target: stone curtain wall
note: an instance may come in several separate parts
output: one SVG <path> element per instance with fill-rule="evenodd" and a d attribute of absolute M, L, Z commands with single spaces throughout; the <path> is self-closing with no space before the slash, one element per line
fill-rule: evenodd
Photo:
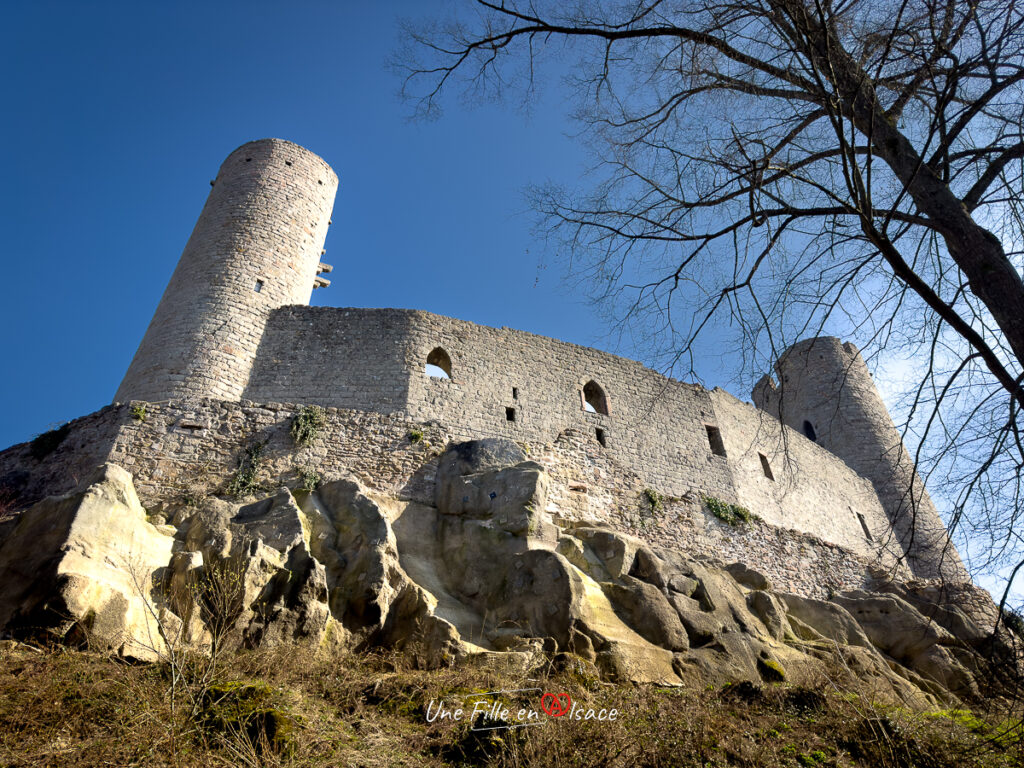
<path fill-rule="evenodd" d="M 572 430 L 641 478 L 640 482 L 666 495 L 704 494 L 757 509 L 772 524 L 800 530 L 870 557 L 889 540 L 890 527 L 872 487 L 835 456 L 726 393 L 671 380 L 638 363 L 606 353 L 507 328 L 496 329 L 415 310 L 287 307 L 272 312 L 245 397 L 254 401 L 308 403 L 393 414 L 417 422 L 436 422 L 462 440 L 497 435 L 530 444 L 552 443 L 564 430 Z M 609 415 L 584 411 L 581 391 L 591 379 L 604 389 Z M 451 360 L 451 380 L 428 377 L 424 371 L 428 355 L 440 346 Z M 709 441 L 707 427 L 718 429 L 727 456 L 716 455 Z M 766 479 L 759 455 L 763 453 L 776 480 Z M 862 515 L 873 540 L 869 542 L 857 514 Z M 598 441 L 597 429 L 603 430 L 604 447 Z"/>
<path fill-rule="evenodd" d="M 828 541 L 837 543 L 865 557 L 874 557 L 880 545 L 895 547 L 895 552 L 903 552 L 892 539 L 890 525 L 871 483 L 855 473 L 840 459 L 750 404 L 744 403 L 723 390 L 715 389 L 711 397 L 724 440 L 738 496 L 742 504 L 757 512 L 768 523 L 808 532 Z M 761 458 L 762 454 L 774 479 L 767 477 Z M 871 538 L 865 532 L 858 515 L 862 516 Z"/>
<path fill-rule="evenodd" d="M 855 551 L 767 519 L 752 519 L 749 523 L 734 526 L 717 519 L 701 503 L 699 493 L 663 498 L 661 510 L 653 509 L 645 493 L 647 486 L 637 474 L 617 465 L 607 452 L 599 451 L 586 435 L 570 429 L 551 444 L 529 456 L 545 466 L 552 478 L 547 510 L 562 527 L 603 526 L 628 533 L 656 545 L 729 564 L 740 561 L 768 576 L 777 588 L 807 596 L 826 598 L 830 592 L 871 586 L 873 574 L 909 578 L 909 572 L 888 549 L 861 547 Z M 760 509 L 751 506 L 751 510 L 760 518 Z"/>
<path fill-rule="evenodd" d="M 643 475 L 648 484 L 670 494 L 682 494 L 695 487 L 732 501 L 735 495 L 728 463 L 710 451 L 705 424 L 714 424 L 714 413 L 708 394 L 703 388 L 669 379 L 633 361 L 593 349 L 506 328 L 496 329 L 422 312 L 412 313 L 405 362 L 410 373 L 408 412 L 411 419 L 439 421 L 460 437 L 503 436 L 522 442 L 551 442 L 565 429 L 577 429 L 599 446 L 597 430 L 602 430 L 607 449 L 619 463 Z M 452 364 L 452 380 L 429 378 L 423 372 L 428 353 L 439 345 L 449 354 Z M 609 415 L 588 412 L 583 408 L 583 388 L 592 380 L 605 392 Z"/>
<path fill-rule="evenodd" d="M 303 449 L 296 446 L 288 430 L 298 406 L 205 400 L 145 403 L 146 416 L 142 422 L 131 414 L 138 401 L 110 406 L 69 423 L 67 436 L 55 450 L 40 461 L 32 456 L 31 443 L 18 444 L 0 453 L 0 497 L 14 495 L 17 508 L 24 508 L 45 497 L 72 491 L 97 465 L 109 460 L 132 472 L 141 501 L 146 507 L 224 492 L 246 448 L 265 440 L 260 480 L 272 490 L 282 483 L 298 484 L 298 468 L 314 468 L 327 480 L 331 472 L 355 474 L 367 487 L 401 498 L 433 504 L 433 476 L 437 455 L 450 438 L 443 430 L 375 413 L 326 409 L 329 424 L 314 445 Z M 413 429 L 424 433 L 426 439 L 415 442 L 409 439 Z"/>
<path fill-rule="evenodd" d="M 316 404 L 331 407 L 363 410 L 389 414 L 405 412 L 410 375 L 406 361 L 411 313 L 388 310 L 369 310 L 292 306 L 274 311 L 268 320 L 252 375 L 244 397 L 255 402 L 282 402 Z"/>
<path fill-rule="evenodd" d="M 269 492 L 283 485 L 300 486 L 299 469 L 314 469 L 324 480 L 351 473 L 373 490 L 400 499 L 432 504 L 437 458 L 453 435 L 442 427 L 419 424 L 399 416 L 339 409 L 326 409 L 327 425 L 311 446 L 299 449 L 288 433 L 296 405 L 206 400 L 147 405 L 145 421 L 134 419 L 129 405 L 113 406 L 73 422 L 62 446 L 40 462 L 31 457 L 26 443 L 0 453 L 0 478 L 31 474 L 37 497 L 70 490 L 92 467 L 108 459 L 131 471 L 140 498 L 150 513 L 156 514 L 225 490 L 246 447 L 265 442 L 257 478 Z M 698 493 L 666 498 L 660 511 L 652 510 L 643 493 L 647 485 L 638 474 L 619 465 L 611 453 L 580 430 L 568 430 L 549 443 L 530 443 L 529 456 L 546 467 L 552 477 L 547 511 L 561 526 L 602 525 L 633 534 L 653 544 L 728 563 L 741 561 L 766 574 L 779 589 L 823 597 L 828 591 L 863 586 L 870 577 L 870 559 L 815 537 L 758 520 L 736 528 L 717 520 L 701 506 Z"/>
<path fill-rule="evenodd" d="M 323 159 L 295 144 L 273 138 L 243 144 L 224 161 L 196 225 L 131 364 L 115 396 L 116 403 L 136 399 L 155 401 L 187 397 L 214 397 L 237 401 L 245 388 L 269 312 L 279 306 L 309 303 L 339 180 Z"/>
<path fill-rule="evenodd" d="M 149 506 L 164 498 L 179 501 L 225 491 L 246 449 L 263 443 L 256 480 L 270 492 L 284 484 L 294 487 L 301 484 L 300 470 L 314 470 L 325 481 L 351 473 L 369 488 L 399 498 L 432 504 L 436 458 L 448 440 L 447 434 L 383 414 L 325 408 L 327 424 L 309 447 L 298 447 L 290 434 L 291 421 L 298 409 L 296 405 L 205 400 L 153 406 L 145 422 L 127 422 L 120 431 L 109 456 L 133 474 L 142 504 Z M 410 437 L 414 430 L 423 431 L 426 439 L 415 441 Z"/>
<path fill-rule="evenodd" d="M 154 497 L 169 483 L 183 484 L 180 493 L 193 493 L 183 464 L 167 475 L 168 462 L 196 437 L 221 435 L 198 456 L 186 451 L 193 475 L 208 466 L 219 483 L 234 470 L 243 441 L 258 442 L 268 433 L 268 464 L 281 476 L 308 464 L 364 470 L 366 484 L 393 492 L 397 470 L 379 456 L 421 456 L 422 448 L 404 444 L 409 432 L 432 423 L 448 440 L 504 435 L 536 450 L 571 438 L 586 461 L 552 493 L 552 501 L 567 520 L 587 520 L 590 508 L 622 510 L 624 526 L 637 509 L 636 496 L 645 489 L 698 504 L 703 495 L 742 504 L 774 526 L 800 531 L 870 559 L 892 542 L 891 529 L 871 485 L 835 456 L 731 395 L 671 380 L 624 358 L 517 331 L 488 328 L 419 311 L 286 307 L 272 312 L 246 395 L 260 402 L 316 403 L 340 410 L 339 434 L 348 434 L 352 425 L 395 424 L 391 433 L 354 431 L 358 445 L 343 437 L 321 448 L 323 455 L 297 454 L 277 425 L 295 406 L 247 406 L 240 411 L 229 402 L 213 401 L 190 417 L 178 403 L 167 406 L 175 421 L 163 425 L 165 405 L 149 404 L 145 423 L 124 416 L 113 455 L 144 483 L 154 483 Z M 608 404 L 608 415 L 584 411 L 581 398 L 584 385 L 593 379 L 603 388 Z M 451 359 L 452 379 L 434 379 L 423 373 L 428 354 L 441 346 Z M 716 429 L 726 456 L 717 455 L 708 437 L 708 426 Z M 278 466 L 273 449 L 293 464 Z M 762 453 L 774 478 L 765 477 Z M 615 497 L 627 488 L 629 499 Z"/>
<path fill-rule="evenodd" d="M 715 420 L 708 393 L 699 387 L 667 379 L 635 362 L 602 352 L 519 331 L 491 328 L 415 310 L 288 307 L 272 313 L 246 395 L 252 400 L 310 403 L 399 414 L 420 422 L 438 422 L 462 439 L 501 435 L 521 442 L 552 442 L 564 428 L 577 428 L 597 443 L 600 428 L 608 449 L 626 466 L 642 467 L 648 482 L 675 494 L 699 487 L 731 501 L 735 497 L 727 461 L 710 453 L 705 425 Z M 437 347 L 443 348 L 452 361 L 452 379 L 431 378 L 424 374 L 427 357 Z M 582 388 L 593 379 L 607 394 L 609 415 L 584 411 Z"/>

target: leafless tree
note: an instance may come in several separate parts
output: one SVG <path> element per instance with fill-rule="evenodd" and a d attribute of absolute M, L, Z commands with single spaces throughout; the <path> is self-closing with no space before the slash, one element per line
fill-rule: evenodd
<path fill-rule="evenodd" d="M 961 541 L 983 545 L 969 553 L 972 567 L 1021 569 L 1021 483 L 1024 464 L 1020 411 L 1024 403 L 1024 284 L 1021 280 L 1024 158 L 1024 17 L 1016 0 L 586 0 L 464 0 L 447 20 L 407 26 L 399 63 L 405 70 L 405 91 L 423 115 L 436 112 L 443 94 L 457 86 L 473 98 L 500 96 L 510 89 L 528 99 L 553 59 L 573 67 L 568 82 L 577 95 L 575 115 L 598 160 L 596 183 L 582 192 L 546 185 L 531 192 L 547 231 L 565 246 L 571 266 L 624 323 L 653 328 L 667 341 L 675 364 L 693 369 L 697 341 L 710 329 L 729 325 L 740 334 L 749 369 L 765 371 L 789 342 L 822 332 L 853 337 L 869 357 L 888 350 L 910 355 L 921 366 L 903 424 L 934 489 L 939 478 Z"/>

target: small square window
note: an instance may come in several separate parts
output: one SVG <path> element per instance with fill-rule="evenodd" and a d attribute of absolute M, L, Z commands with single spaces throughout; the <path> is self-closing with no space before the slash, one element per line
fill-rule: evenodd
<path fill-rule="evenodd" d="M 605 430 L 601 428 L 596 428 L 596 438 L 599 443 L 602 447 L 607 447 L 607 438 Z"/>
<path fill-rule="evenodd" d="M 254 291 L 258 293 L 262 291 L 264 284 L 264 280 L 256 280 L 254 288 Z"/>
<path fill-rule="evenodd" d="M 513 400 L 518 400 L 519 391 L 518 388 L 514 387 L 512 389 L 512 396 Z"/>
<path fill-rule="evenodd" d="M 516 422 L 516 409 L 508 406 L 505 410 L 506 417 L 506 421 L 511 422 Z"/>

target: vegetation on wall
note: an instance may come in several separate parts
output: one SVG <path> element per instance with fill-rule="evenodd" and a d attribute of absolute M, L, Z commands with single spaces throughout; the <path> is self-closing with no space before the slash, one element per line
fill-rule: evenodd
<path fill-rule="evenodd" d="M 146 403 L 136 403 L 131 406 L 130 412 L 133 419 L 139 423 L 145 422 L 147 414 Z"/>
<path fill-rule="evenodd" d="M 720 520 L 732 526 L 738 526 L 750 521 L 752 516 L 748 509 L 742 506 L 726 502 L 714 497 L 708 496 L 704 496 L 702 499 L 704 505 L 708 510 L 713 515 Z"/>
<path fill-rule="evenodd" d="M 319 486 L 321 482 L 321 477 L 318 471 L 312 467 L 307 466 L 303 466 L 296 469 L 300 482 L 300 489 L 304 491 L 311 492 L 315 491 Z"/>
<path fill-rule="evenodd" d="M 56 428 L 40 434 L 31 441 L 29 449 L 31 454 L 37 461 L 41 461 L 55 451 L 64 440 L 70 432 L 70 424 L 64 424 Z"/>
<path fill-rule="evenodd" d="M 658 492 L 650 488 L 646 488 L 642 491 L 641 495 L 652 514 L 657 514 L 664 511 L 664 496 Z"/>
<path fill-rule="evenodd" d="M 292 419 L 290 433 L 297 446 L 304 447 L 311 445 L 326 426 L 326 414 L 320 406 L 308 405 L 302 407 Z"/>
<path fill-rule="evenodd" d="M 263 459 L 266 441 L 258 441 L 245 448 L 239 460 L 239 465 L 228 486 L 227 493 L 236 498 L 241 498 L 263 490 L 257 478 Z"/>

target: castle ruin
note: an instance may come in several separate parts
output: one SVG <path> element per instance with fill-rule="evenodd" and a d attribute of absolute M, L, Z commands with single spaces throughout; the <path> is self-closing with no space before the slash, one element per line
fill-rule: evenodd
<path fill-rule="evenodd" d="M 98 461 L 117 461 L 133 472 L 143 502 L 204 472 L 224 476 L 238 462 L 239 446 L 256 434 L 272 441 L 303 404 L 327 409 L 325 444 L 305 458 L 324 474 L 344 467 L 411 498 L 432 482 L 413 431 L 435 442 L 503 436 L 527 447 L 556 477 L 547 511 L 555 521 L 625 526 L 661 545 L 743 555 L 796 593 L 821 593 L 827 587 L 856 587 L 878 569 L 915 577 L 970 581 L 856 347 L 829 337 L 802 341 L 782 355 L 775 380 L 765 376 L 753 392 L 755 407 L 723 391 L 677 381 L 623 357 L 507 328 L 490 328 L 417 310 L 309 307 L 312 290 L 329 285 L 323 248 L 339 179 L 323 159 L 291 142 L 268 138 L 243 145 L 229 155 L 219 170 L 199 219 L 115 398 L 115 405 L 73 422 L 54 455 L 32 459 L 28 443 L 0 453 L 0 477 L 28 500 L 71 487 L 78 471 Z M 709 516 L 701 501 L 710 498 L 755 511 L 756 530 L 731 530 Z M 649 488 L 670 510 L 653 521 L 636 518 L 636 494 Z M 284 473 L 290 466 L 282 448 L 275 466 Z M 141 406 L 148 418 L 130 418 Z"/>

